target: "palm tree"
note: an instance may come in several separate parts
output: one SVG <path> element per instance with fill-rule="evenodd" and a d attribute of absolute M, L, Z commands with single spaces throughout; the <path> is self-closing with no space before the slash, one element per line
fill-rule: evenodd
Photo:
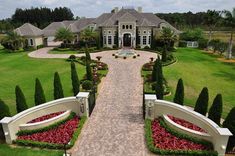
<path fill-rule="evenodd" d="M 25 38 L 23 38 L 15 32 L 9 32 L 8 34 L 7 32 L 6 38 L 5 36 L 1 42 L 2 45 L 7 49 L 14 50 L 12 51 L 17 50 L 18 50 L 23 47 L 23 44 L 25 40 L 23 39 Z"/>
<path fill-rule="evenodd" d="M 220 16 L 221 12 L 219 11 L 212 10 L 208 10 L 204 18 L 205 22 L 204 24 L 206 24 L 209 28 L 209 39 L 207 43 L 207 47 L 208 46 L 212 38 L 212 32 L 215 27 L 217 24 L 220 18 Z"/>
<path fill-rule="evenodd" d="M 98 36 L 97 32 L 96 32 L 89 28 L 87 28 L 83 30 L 80 34 L 80 40 L 82 40 L 86 45 L 87 48 L 89 46 L 87 45 L 91 42 L 96 40 Z"/>
<path fill-rule="evenodd" d="M 55 40 L 59 41 L 63 41 L 63 42 L 65 45 L 66 47 L 68 43 L 73 41 L 75 37 L 74 35 L 69 29 L 65 28 L 61 28 L 56 32 L 55 39 Z"/>
<path fill-rule="evenodd" d="M 171 43 L 177 40 L 177 38 L 174 32 L 175 31 L 173 31 L 169 28 L 168 27 L 164 27 L 161 31 L 160 39 L 164 44 L 164 48 L 163 52 L 165 57 L 164 57 L 162 61 L 165 62 L 166 62 L 167 53 L 167 49 L 168 49 Z"/>
<path fill-rule="evenodd" d="M 232 58 L 232 54 L 233 42 L 233 34 L 235 26 L 235 8 L 233 8 L 233 10 L 231 12 L 227 10 L 224 11 L 224 15 L 225 23 L 227 26 L 231 27 L 231 32 L 230 39 L 229 43 L 228 54 L 227 58 L 230 59 Z"/>

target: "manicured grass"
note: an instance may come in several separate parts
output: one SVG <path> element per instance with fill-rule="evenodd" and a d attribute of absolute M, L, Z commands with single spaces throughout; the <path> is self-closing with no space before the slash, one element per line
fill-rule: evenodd
<path fill-rule="evenodd" d="M 216 94 L 221 93 L 223 97 L 223 117 L 227 117 L 226 116 L 231 109 L 231 108 L 235 106 L 234 101 L 235 103 L 235 95 L 234 97 L 235 89 L 235 64 L 228 63 L 224 63 L 217 60 L 217 56 L 211 55 L 199 50 L 195 49 L 183 48 L 179 48 L 175 54 L 178 59 L 178 62 L 172 65 L 164 67 L 164 75 L 167 80 L 169 85 L 172 89 L 172 95 L 166 98 L 168 101 L 173 99 L 176 86 L 178 79 L 181 78 L 183 79 L 185 87 L 185 104 L 194 107 L 197 97 L 201 90 L 204 86 L 208 87 L 210 99 L 209 104 L 211 105 Z"/>
<path fill-rule="evenodd" d="M 4 144 L 0 144 L 0 155 L 3 156 L 59 156 L 63 155 L 63 152 L 62 151 L 48 150 L 34 149 L 28 148 L 14 147 L 14 148 L 9 146 L 9 145 Z"/>
<path fill-rule="evenodd" d="M 0 98 L 6 102 L 10 109 L 12 115 L 16 114 L 15 97 L 15 85 L 19 85 L 25 94 L 28 106 L 30 107 L 34 106 L 34 92 L 35 78 L 39 78 L 43 86 L 47 101 L 53 100 L 53 84 L 54 72 L 58 71 L 59 72 L 63 87 L 65 96 L 73 96 L 70 75 L 70 63 L 65 61 L 64 59 L 37 59 L 29 58 L 26 53 L 6 53 L 4 49 L 0 49 L 0 74 L 1 72 L 0 81 Z M 85 71 L 85 67 L 79 64 L 76 64 L 78 74 L 80 79 L 84 78 Z"/>

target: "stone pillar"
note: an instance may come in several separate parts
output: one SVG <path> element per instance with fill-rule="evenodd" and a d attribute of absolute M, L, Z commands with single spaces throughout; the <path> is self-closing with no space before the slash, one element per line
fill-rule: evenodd
<path fill-rule="evenodd" d="M 10 124 L 11 120 L 12 122 L 12 118 L 10 117 L 4 117 L 0 122 L 2 125 L 3 130 L 5 137 L 7 145 L 8 144 L 12 144 L 12 140 L 16 139 L 15 138 L 14 136 L 16 135 L 12 136 L 13 133 L 9 132 L 11 131 Z"/>
<path fill-rule="evenodd" d="M 89 96 L 89 92 L 80 92 L 76 95 L 76 99 L 77 99 L 79 103 L 79 108 L 80 106 L 79 111 L 80 109 L 79 114 L 80 116 L 84 116 L 89 117 L 89 104 L 88 100 Z"/>
<path fill-rule="evenodd" d="M 157 99 L 156 95 L 146 94 L 145 95 L 145 102 L 144 100 L 145 104 L 145 119 L 149 119 L 154 120 L 155 116 L 154 107 L 154 103 L 155 103 Z"/>

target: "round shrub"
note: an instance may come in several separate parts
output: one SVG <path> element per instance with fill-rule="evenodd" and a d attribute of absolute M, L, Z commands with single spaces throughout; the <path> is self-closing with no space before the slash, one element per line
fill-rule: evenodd
<path fill-rule="evenodd" d="M 134 60 L 136 57 L 137 56 L 133 56 Z"/>
<path fill-rule="evenodd" d="M 70 55 L 69 58 L 71 60 L 75 60 L 76 58 L 76 56 L 74 55 Z"/>
<path fill-rule="evenodd" d="M 92 81 L 88 80 L 85 80 L 82 84 L 82 88 L 85 90 L 91 90 L 93 86 L 93 85 Z"/>
<path fill-rule="evenodd" d="M 125 56 L 122 58 L 126 59 L 128 57 Z"/>

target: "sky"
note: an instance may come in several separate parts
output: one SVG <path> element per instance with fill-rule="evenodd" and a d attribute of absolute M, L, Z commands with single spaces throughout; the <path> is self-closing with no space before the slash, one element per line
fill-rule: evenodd
<path fill-rule="evenodd" d="M 130 6 L 137 7 L 142 6 L 144 12 L 162 13 L 177 12 L 189 12 L 187 11 L 196 12 L 205 11 L 209 9 L 214 10 L 232 10 L 233 7 L 235 7 L 235 0 L 0 0 L 0 19 L 10 18 L 14 12 L 16 8 L 44 7 L 54 8 L 59 6 L 66 7 L 71 9 L 75 16 L 84 17 L 96 17 L 105 12 L 109 12 L 115 7 Z"/>

